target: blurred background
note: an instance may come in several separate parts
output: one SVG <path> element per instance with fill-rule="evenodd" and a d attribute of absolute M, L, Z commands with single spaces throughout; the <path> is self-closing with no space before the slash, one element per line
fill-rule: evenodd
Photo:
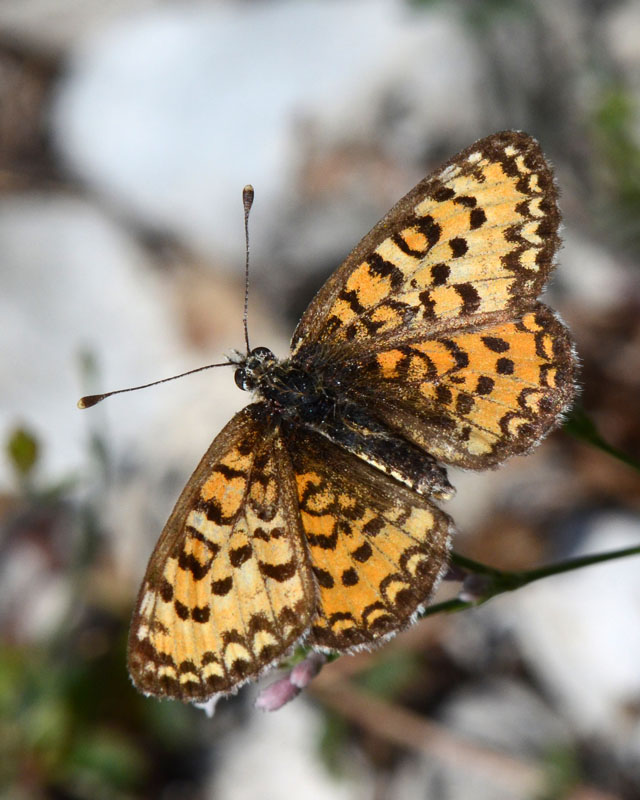
<path fill-rule="evenodd" d="M 209 363 L 242 346 L 243 236 L 241 189 L 249 181 L 257 189 L 252 219 L 251 339 L 283 356 L 298 317 L 322 282 L 385 211 L 431 169 L 479 137 L 510 127 L 534 134 L 555 167 L 564 217 L 564 244 L 548 298 L 572 327 L 582 361 L 582 406 L 607 441 L 632 457 L 640 450 L 640 3 L 632 0 L 450 0 L 233 0 L 205 2 L 146 0 L 4 0 L 0 5 L 0 517 L 0 797 L 26 799 L 145 798 L 365 798 L 605 800 L 640 797 L 640 561 L 635 557 L 553 577 L 468 612 L 425 620 L 376 653 L 343 658 L 326 667 L 303 696 L 273 715 L 254 710 L 255 686 L 220 704 L 211 720 L 194 708 L 137 696 L 126 674 L 125 641 L 132 606 L 149 554 L 180 490 L 216 432 L 247 400 L 225 370 L 208 372 L 78 412 L 78 396 L 149 381 Z M 458 523 L 457 551 L 488 564 L 513 570 L 640 543 L 640 476 L 633 468 L 560 430 L 535 452 L 490 474 L 453 474 L 459 495 L 447 507 Z"/>

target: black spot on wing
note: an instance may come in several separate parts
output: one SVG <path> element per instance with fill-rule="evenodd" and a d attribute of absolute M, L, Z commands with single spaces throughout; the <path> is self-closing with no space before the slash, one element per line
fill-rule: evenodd
<path fill-rule="evenodd" d="M 469 395 L 465 393 L 460 393 L 456 400 L 456 410 L 459 415 L 463 416 L 467 414 L 472 410 L 474 406 L 474 402 L 473 398 Z"/>
<path fill-rule="evenodd" d="M 297 570 L 297 563 L 295 557 L 286 562 L 279 564 L 272 564 L 260 561 L 258 562 L 260 571 L 263 576 L 270 578 L 279 582 L 283 582 L 293 577 Z"/>
<path fill-rule="evenodd" d="M 477 394 L 482 395 L 487 395 L 491 393 L 495 385 L 495 381 L 491 377 L 482 375 L 478 378 L 476 388 L 475 390 Z"/>
<path fill-rule="evenodd" d="M 472 314 L 480 307 L 481 301 L 480 295 L 474 286 L 470 283 L 463 283 L 459 284 L 456 284 L 454 288 L 463 301 L 462 312 L 464 314 Z"/>
<path fill-rule="evenodd" d="M 181 602 L 175 599 L 174 603 L 174 607 L 177 615 L 180 619 L 185 620 L 189 618 L 189 610 L 187 606 Z"/>
<path fill-rule="evenodd" d="M 513 360 L 506 358 L 499 358 L 496 363 L 496 370 L 498 374 L 505 375 L 510 375 L 514 373 L 515 366 Z"/>
<path fill-rule="evenodd" d="M 329 589 L 333 588 L 334 584 L 334 580 L 331 574 L 327 571 L 315 565 L 312 565 L 312 569 L 318 583 L 321 587 Z"/>
<path fill-rule="evenodd" d="M 365 562 L 372 556 L 373 552 L 369 542 L 365 542 L 356 549 L 356 550 L 351 553 L 352 557 L 357 561 L 361 563 Z"/>
<path fill-rule="evenodd" d="M 191 616 L 193 620 L 199 623 L 205 623 L 209 621 L 210 615 L 210 610 L 208 606 L 197 607 L 192 608 Z"/>
<path fill-rule="evenodd" d="M 509 343 L 505 340 L 499 337 L 483 336 L 482 341 L 487 348 L 493 352 L 500 353 L 506 352 L 510 347 Z"/>
<path fill-rule="evenodd" d="M 211 585 L 211 589 L 212 593 L 218 596 L 224 596 L 230 592 L 233 584 L 231 576 L 226 578 L 212 581 Z"/>
<path fill-rule="evenodd" d="M 436 394 L 436 398 L 438 402 L 445 405 L 449 405 L 452 400 L 452 392 L 448 387 L 443 384 L 438 384 L 435 390 Z"/>
<path fill-rule="evenodd" d="M 476 229 L 480 227 L 485 223 L 487 219 L 486 214 L 482 208 L 474 208 L 470 213 L 470 225 L 471 229 Z"/>
<path fill-rule="evenodd" d="M 462 256 L 466 254 L 468 250 L 468 245 L 466 241 L 463 237 L 455 237 L 449 240 L 449 244 L 452 254 L 452 258 L 457 258 Z"/>
<path fill-rule="evenodd" d="M 229 558 L 230 562 L 233 567 L 239 567 L 252 557 L 253 552 L 251 546 L 247 544 L 229 551 Z"/>
<path fill-rule="evenodd" d="M 414 224 L 427 239 L 430 249 L 437 243 L 439 242 L 442 231 L 441 227 L 429 214 L 424 217 L 416 217 Z"/>
<path fill-rule="evenodd" d="M 163 577 L 159 587 L 159 592 L 161 599 L 165 602 L 170 602 L 173 598 L 173 594 L 174 594 L 172 585 Z"/>
<path fill-rule="evenodd" d="M 178 560 L 178 565 L 182 570 L 189 571 L 195 581 L 200 581 L 208 574 L 210 567 L 211 559 L 208 559 L 204 564 L 197 560 L 193 554 L 189 554 L 182 550 L 179 555 Z"/>
<path fill-rule="evenodd" d="M 357 571 L 352 567 L 344 571 L 341 576 L 341 581 L 344 586 L 352 586 L 356 585 L 359 581 L 359 577 Z"/>
<path fill-rule="evenodd" d="M 432 197 L 438 202 L 444 202 L 454 197 L 455 196 L 455 192 L 452 188 L 441 185 L 432 193 Z"/>
<path fill-rule="evenodd" d="M 446 284 L 446 283 L 451 271 L 449 266 L 444 263 L 440 263 L 431 267 L 431 275 L 434 286 L 438 286 Z"/>
<path fill-rule="evenodd" d="M 377 253 L 373 252 L 366 258 L 371 274 L 390 279 L 392 290 L 396 291 L 404 284 L 404 274 L 396 267 Z"/>
<path fill-rule="evenodd" d="M 462 195 L 455 198 L 453 202 L 462 206 L 470 208 L 474 208 L 477 204 L 477 198 L 473 196 Z"/>

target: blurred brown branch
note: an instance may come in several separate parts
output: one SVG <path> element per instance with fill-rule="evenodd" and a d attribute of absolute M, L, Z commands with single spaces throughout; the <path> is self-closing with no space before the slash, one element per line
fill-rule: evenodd
<path fill-rule="evenodd" d="M 344 677 L 340 666 L 351 659 L 343 659 L 328 666 L 315 678 L 308 691 L 326 706 L 367 731 L 403 749 L 434 757 L 443 762 L 482 777 L 519 797 L 527 795 L 536 796 L 544 785 L 547 777 L 543 768 L 530 761 L 495 751 L 472 742 L 448 730 L 443 726 L 406 708 L 389 702 L 359 688 Z M 564 800 L 617 800 L 614 795 L 583 785 L 577 785 L 565 796 Z"/>

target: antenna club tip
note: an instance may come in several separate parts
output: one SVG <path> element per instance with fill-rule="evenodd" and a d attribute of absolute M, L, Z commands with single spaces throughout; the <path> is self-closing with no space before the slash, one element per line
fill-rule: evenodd
<path fill-rule="evenodd" d="M 243 203 L 245 206 L 250 208 L 253 202 L 255 194 L 253 186 L 248 183 L 243 189 L 242 195 L 243 199 Z"/>
<path fill-rule="evenodd" d="M 80 409 L 85 409 L 95 405 L 104 397 L 101 395 L 91 395 L 82 397 L 77 403 L 77 407 Z"/>

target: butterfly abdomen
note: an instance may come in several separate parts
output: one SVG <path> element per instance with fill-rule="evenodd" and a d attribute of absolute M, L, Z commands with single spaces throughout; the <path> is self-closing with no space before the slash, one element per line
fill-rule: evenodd
<path fill-rule="evenodd" d="M 401 435 L 377 420 L 357 405 L 345 401 L 337 405 L 335 414 L 316 423 L 308 422 L 303 426 L 310 428 L 344 449 L 423 496 L 433 496 L 439 499 L 449 499 L 456 493 L 448 480 L 446 471 L 431 455 L 410 442 Z"/>

